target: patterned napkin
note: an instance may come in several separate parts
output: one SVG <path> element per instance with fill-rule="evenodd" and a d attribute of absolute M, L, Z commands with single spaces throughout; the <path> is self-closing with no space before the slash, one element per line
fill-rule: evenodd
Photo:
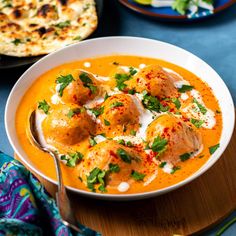
<path fill-rule="evenodd" d="M 49 195 L 45 189 L 35 176 L 28 171 L 20 162 L 0 152 L 0 235 L 15 235 L 19 236 L 32 235 L 36 236 L 39 235 L 60 235 L 67 236 L 75 235 L 80 236 L 84 235 L 93 236 L 100 236 L 101 234 L 90 229 L 78 223 L 84 234 L 81 234 L 72 232 L 71 230 L 62 223 L 59 211 L 53 198 Z"/>

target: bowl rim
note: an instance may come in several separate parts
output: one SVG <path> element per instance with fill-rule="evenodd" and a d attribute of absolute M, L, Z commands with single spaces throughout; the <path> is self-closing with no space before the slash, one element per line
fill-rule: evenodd
<path fill-rule="evenodd" d="M 233 100 L 231 95 L 226 85 L 223 80 L 213 68 L 208 64 L 200 58 L 196 56 L 190 52 L 182 48 L 169 43 L 153 39 L 146 38 L 142 37 L 118 36 L 113 36 L 109 37 L 103 37 L 85 40 L 68 46 L 49 54 L 42 58 L 31 66 L 22 74 L 13 87 L 8 97 L 7 102 L 5 108 L 5 118 L 4 116 L 5 128 L 8 139 L 14 151 L 21 161 L 35 173 L 48 181 L 57 185 L 57 182 L 40 171 L 32 164 L 27 161 L 21 154 L 14 143 L 13 139 L 14 135 L 9 130 L 10 125 L 8 121 L 10 116 L 10 106 L 14 99 L 14 95 L 19 85 L 25 78 L 25 76 L 39 64 L 43 63 L 58 53 L 59 53 L 74 47 L 79 44 L 81 47 L 85 44 L 90 43 L 94 41 L 113 40 L 136 40 L 147 41 L 162 44 L 171 48 L 179 49 L 193 57 L 197 59 L 202 63 L 206 65 L 212 70 L 213 70 L 218 77 L 224 87 L 224 89 L 227 94 L 228 102 L 233 108 L 230 112 L 231 118 L 232 119 L 231 128 L 228 132 L 227 139 L 225 142 L 225 145 L 221 146 L 199 169 L 187 178 L 173 185 L 163 188 L 156 190 L 145 192 L 140 193 L 124 194 L 110 194 L 96 193 L 83 190 L 68 186 L 66 186 L 67 189 L 78 194 L 89 197 L 94 198 L 106 200 L 135 200 L 148 198 L 156 196 L 172 191 L 185 185 L 191 182 L 195 179 L 200 176 L 213 166 L 223 153 L 228 145 L 231 139 L 233 133 L 235 121 L 235 113 Z M 38 76 L 32 79 L 31 86 L 38 77 Z M 117 55 L 125 55 L 123 54 L 117 53 Z M 19 140 L 19 139 L 16 135 L 16 139 Z M 105 56 L 104 54 L 99 56 Z M 28 90 L 26 88 L 25 92 Z M 20 97 L 22 98 L 24 94 Z M 224 126 L 222 130 L 223 133 Z M 208 166 L 205 165 L 208 163 Z M 66 63 L 70 61 L 66 61 Z M 53 68 L 57 66 L 53 66 Z M 15 113 L 14 116 L 15 119 Z"/>

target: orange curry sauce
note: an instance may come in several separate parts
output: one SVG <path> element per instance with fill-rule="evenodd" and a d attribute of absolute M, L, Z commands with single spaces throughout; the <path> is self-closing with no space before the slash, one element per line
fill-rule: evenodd
<path fill-rule="evenodd" d="M 71 139 L 71 145 L 66 145 L 57 142 L 55 145 L 61 152 L 77 150 L 82 153 L 85 159 L 88 151 L 93 163 L 88 163 L 84 164 L 84 159 L 73 168 L 62 164 L 63 178 L 66 185 L 76 188 L 90 191 L 86 185 L 86 170 L 81 172 L 81 166 L 89 169 L 91 165 L 101 168 L 105 165 L 101 160 L 102 156 L 96 157 L 97 153 L 101 151 L 104 146 L 108 148 L 110 156 L 114 155 L 113 160 L 120 165 L 120 168 L 125 168 L 130 163 L 124 163 L 124 167 L 120 160 L 116 162 L 117 156 L 116 149 L 122 147 L 132 156 L 139 155 L 140 150 L 142 153 L 139 158 L 143 158 L 142 162 L 131 160 L 136 163 L 131 168 L 140 168 L 137 170 L 147 176 L 157 170 L 157 176 L 149 184 L 143 185 L 144 181 L 130 181 L 130 188 L 125 192 L 126 194 L 153 191 L 167 187 L 177 183 L 187 178 L 199 169 L 210 158 L 209 147 L 219 144 L 222 128 L 222 118 L 218 103 L 210 88 L 199 78 L 190 72 L 180 67 L 162 60 L 133 56 L 114 55 L 88 59 L 73 62 L 56 67 L 45 73 L 38 78 L 28 90 L 20 103 L 16 116 L 16 124 L 17 134 L 23 148 L 36 168 L 47 176 L 54 179 L 56 178 L 54 165 L 52 157 L 31 144 L 27 136 L 28 122 L 29 115 L 32 110 L 37 108 L 38 102 L 43 100 L 47 101 L 50 106 L 49 113 L 61 105 L 56 105 L 51 103 L 51 97 L 55 94 L 56 80 L 60 75 L 72 74 L 74 78 L 78 77 L 78 69 L 84 70 L 100 76 L 111 76 L 112 73 L 117 72 L 119 65 L 138 68 L 140 64 L 151 65 L 158 65 L 173 70 L 181 76 L 193 86 L 201 95 L 206 108 L 212 110 L 215 114 L 216 123 L 212 129 L 202 128 L 204 127 L 197 128 L 193 127 L 201 136 L 203 147 L 202 151 L 196 156 L 185 161 L 181 161 L 174 163 L 179 169 L 172 174 L 164 172 L 159 163 L 153 162 L 153 159 L 160 160 L 161 156 L 156 158 L 156 153 L 151 151 L 147 154 L 143 151 L 143 147 L 139 145 L 128 147 L 110 139 L 104 142 L 99 143 L 92 147 L 85 132 L 83 140 L 79 140 L 76 145 Z M 123 131 L 126 136 L 133 130 L 138 131 L 139 125 L 134 122 L 128 129 L 121 131 L 123 126 L 118 123 L 109 120 L 111 124 L 99 126 L 96 130 L 89 131 L 96 135 L 100 133 L 106 133 L 108 137 L 114 137 L 114 135 L 121 135 Z M 111 179 L 114 186 L 109 185 L 109 181 L 106 187 L 107 193 L 121 193 L 117 188 L 119 181 L 127 181 L 123 176 L 130 176 L 130 169 L 126 169 L 125 172 L 110 174 L 116 176 Z M 130 107 L 132 111 L 133 120 L 138 119 L 136 109 L 127 99 L 121 102 Z M 105 106 L 104 112 L 101 116 L 102 124 L 104 119 L 110 115 Z M 171 108 L 170 112 L 176 112 L 177 110 L 170 101 L 167 102 L 163 100 L 163 103 L 169 104 Z M 114 77 L 112 81 L 104 82 L 107 86 L 115 87 Z M 58 130 L 57 136 L 61 135 L 63 140 L 63 130 Z M 181 121 L 190 123 L 186 117 L 181 117 Z M 155 131 L 149 131 L 148 135 L 156 135 Z M 88 62 L 92 65 L 86 68 L 84 62 Z M 50 121 L 49 124 L 43 124 L 46 130 L 50 125 Z M 86 122 L 82 124 L 92 126 Z M 51 135 L 49 130 L 46 135 Z M 127 80 L 127 84 L 133 84 Z M 81 117 L 86 120 L 87 116 Z M 101 82 L 95 85 L 100 86 Z M 179 145 L 183 145 L 180 140 Z M 79 179 L 83 177 L 83 182 Z M 83 91 L 86 97 L 86 91 Z M 113 154 L 110 149 L 114 150 Z M 141 162 L 142 168 L 139 167 Z M 150 171 L 146 169 L 150 167 Z"/>

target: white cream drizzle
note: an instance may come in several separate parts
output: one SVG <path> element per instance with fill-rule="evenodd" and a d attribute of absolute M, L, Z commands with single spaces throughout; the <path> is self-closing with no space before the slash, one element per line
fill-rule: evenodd
<path fill-rule="evenodd" d="M 124 192 L 128 191 L 128 190 L 130 187 L 129 183 L 125 182 L 121 182 L 118 186 L 117 188 L 119 192 Z"/>
<path fill-rule="evenodd" d="M 202 114 L 199 108 L 196 103 L 193 102 L 183 109 L 181 110 L 187 114 L 185 115 L 189 118 L 192 118 L 204 121 L 203 125 L 201 126 L 208 129 L 212 129 L 215 125 L 216 123 L 215 114 L 212 110 L 207 108 L 204 103 L 200 94 L 197 90 L 193 89 L 190 93 L 192 97 L 196 99 L 198 102 L 198 103 L 202 105 L 206 108 L 207 112 L 204 114 Z"/>

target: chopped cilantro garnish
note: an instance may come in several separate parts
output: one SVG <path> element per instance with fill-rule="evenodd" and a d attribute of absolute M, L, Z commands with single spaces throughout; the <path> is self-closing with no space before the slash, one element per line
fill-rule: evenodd
<path fill-rule="evenodd" d="M 128 94 L 134 95 L 136 92 L 136 91 L 133 87 L 133 89 L 128 90 Z"/>
<path fill-rule="evenodd" d="M 189 6 L 190 0 L 175 0 L 172 5 L 172 9 L 177 11 L 178 12 L 182 15 L 184 15 Z"/>
<path fill-rule="evenodd" d="M 185 153 L 181 155 L 180 154 L 180 158 L 182 162 L 186 161 L 187 160 L 191 157 L 191 153 Z"/>
<path fill-rule="evenodd" d="M 57 27 L 62 29 L 66 27 L 70 26 L 70 22 L 68 19 L 67 21 L 61 22 L 55 25 Z"/>
<path fill-rule="evenodd" d="M 190 121 L 195 127 L 200 128 L 204 123 L 204 121 L 203 120 L 199 120 L 192 118 L 191 117 Z"/>
<path fill-rule="evenodd" d="M 178 89 L 178 92 L 183 93 L 188 92 L 186 91 L 191 91 L 194 87 L 195 86 L 187 85 L 182 85 L 182 87 Z"/>
<path fill-rule="evenodd" d="M 193 101 L 195 103 L 196 103 L 201 113 L 204 115 L 206 114 L 207 110 L 204 106 L 197 101 L 198 100 L 194 98 Z"/>
<path fill-rule="evenodd" d="M 146 175 L 142 173 L 138 172 L 134 170 L 132 170 L 131 175 L 132 178 L 137 181 L 142 181 Z"/>
<path fill-rule="evenodd" d="M 178 166 L 174 166 L 176 167 L 173 167 L 171 172 L 169 173 L 174 174 L 176 171 L 181 169 L 182 168 Z"/>
<path fill-rule="evenodd" d="M 104 98 L 104 101 L 108 100 L 106 99 L 110 97 L 106 91 Z"/>
<path fill-rule="evenodd" d="M 83 83 L 83 85 L 91 90 L 92 94 L 95 94 L 97 90 L 97 88 L 94 84 L 93 86 L 93 82 L 86 72 L 82 72 L 79 76 L 80 79 Z"/>
<path fill-rule="evenodd" d="M 130 76 L 126 74 L 115 74 L 116 83 L 116 87 L 120 90 L 122 91 L 123 90 L 127 87 L 127 85 L 123 83 L 131 78 L 130 77 Z"/>
<path fill-rule="evenodd" d="M 81 36 L 77 36 L 72 39 L 74 40 L 78 40 L 78 41 L 82 40 L 82 37 Z"/>
<path fill-rule="evenodd" d="M 117 141 L 117 142 L 122 145 L 125 145 L 125 141 L 122 139 L 120 140 Z"/>
<path fill-rule="evenodd" d="M 127 141 L 126 144 L 128 147 L 132 147 L 134 145 L 130 142 L 132 141 Z"/>
<path fill-rule="evenodd" d="M 103 114 L 104 110 L 104 106 L 100 106 L 102 107 L 94 108 L 90 109 L 91 112 L 97 117 L 102 114 Z"/>
<path fill-rule="evenodd" d="M 62 75 L 60 76 L 56 79 L 56 83 L 59 84 L 60 84 L 60 85 L 59 92 L 58 90 L 60 96 L 64 95 L 63 94 L 63 91 L 71 82 L 75 80 L 71 74 L 69 74 L 64 76 Z"/>
<path fill-rule="evenodd" d="M 130 76 L 132 76 L 136 74 L 137 72 L 137 70 L 132 67 L 131 68 L 130 66 L 129 71 Z"/>
<path fill-rule="evenodd" d="M 220 147 L 220 144 L 216 144 L 216 145 L 209 147 L 209 151 L 211 155 L 212 154 Z"/>
<path fill-rule="evenodd" d="M 160 168 L 162 168 L 168 163 L 166 162 L 161 162 L 159 165 Z"/>
<path fill-rule="evenodd" d="M 70 109 L 67 115 L 70 119 L 71 118 L 75 115 L 81 113 L 81 109 L 79 108 L 73 108 L 75 109 Z"/>
<path fill-rule="evenodd" d="M 111 108 L 120 107 L 125 105 L 121 102 L 115 102 L 111 104 L 110 107 Z"/>
<path fill-rule="evenodd" d="M 87 87 L 91 90 L 92 94 L 95 94 L 97 91 L 97 87 L 92 84 L 88 84 Z"/>
<path fill-rule="evenodd" d="M 90 139 L 89 137 L 89 142 L 91 146 L 95 146 L 97 143 L 95 139 L 93 138 L 95 137 L 91 137 Z"/>
<path fill-rule="evenodd" d="M 87 186 L 91 191 L 95 191 L 96 190 L 94 186 L 95 184 L 99 184 L 101 185 L 97 188 L 102 192 L 104 192 L 106 191 L 105 187 L 105 183 L 106 171 L 102 170 L 96 167 L 90 172 L 89 176 L 87 176 Z"/>
<path fill-rule="evenodd" d="M 110 126 L 110 122 L 108 120 L 104 119 L 104 123 L 106 126 Z"/>
<path fill-rule="evenodd" d="M 102 193 L 107 192 L 107 189 L 104 187 L 106 186 L 101 184 L 98 188 L 98 190 L 102 192 Z"/>
<path fill-rule="evenodd" d="M 132 157 L 131 159 L 131 157 L 124 149 L 120 148 L 118 149 L 117 150 L 117 155 L 125 162 L 130 164 L 131 162 Z"/>
<path fill-rule="evenodd" d="M 163 106 L 160 102 L 160 110 L 161 112 L 165 112 L 169 111 L 170 107 L 168 106 Z"/>
<path fill-rule="evenodd" d="M 43 110 L 45 114 L 48 114 L 48 112 L 50 108 L 50 107 L 46 101 L 47 100 L 42 100 L 44 101 L 39 101 L 38 104 L 38 109 L 39 109 Z"/>
<path fill-rule="evenodd" d="M 115 164 L 111 163 L 110 162 L 109 167 L 110 172 L 118 173 L 120 170 L 120 168 L 118 164 Z"/>
<path fill-rule="evenodd" d="M 21 43 L 23 42 L 19 39 L 17 38 L 15 39 L 11 42 L 17 46 Z"/>
<path fill-rule="evenodd" d="M 87 85 L 88 84 L 93 84 L 93 82 L 90 78 L 87 73 L 83 72 L 79 75 L 80 80 L 85 84 Z"/>
<path fill-rule="evenodd" d="M 166 149 L 167 148 L 166 146 L 168 142 L 166 139 L 162 138 L 159 136 L 157 136 L 154 140 L 151 146 L 152 151 L 157 152 L 158 152 L 158 156 L 163 153 Z"/>
<path fill-rule="evenodd" d="M 181 106 L 180 100 L 177 98 L 172 98 L 171 100 L 174 104 L 177 109 L 179 109 Z"/>
<path fill-rule="evenodd" d="M 149 96 L 145 90 L 144 93 L 142 94 L 144 94 L 143 98 L 142 103 L 146 109 L 147 108 L 148 110 L 152 110 L 158 112 L 160 111 L 160 101 L 155 97 L 150 95 Z"/>
<path fill-rule="evenodd" d="M 136 131 L 135 130 L 131 130 L 130 133 L 130 135 L 135 136 L 136 135 Z"/>
<path fill-rule="evenodd" d="M 78 161 L 83 159 L 83 154 L 79 152 L 74 152 L 76 153 L 68 153 L 69 159 L 68 157 L 66 165 L 70 167 L 75 167 L 77 162 L 78 162 Z"/>

